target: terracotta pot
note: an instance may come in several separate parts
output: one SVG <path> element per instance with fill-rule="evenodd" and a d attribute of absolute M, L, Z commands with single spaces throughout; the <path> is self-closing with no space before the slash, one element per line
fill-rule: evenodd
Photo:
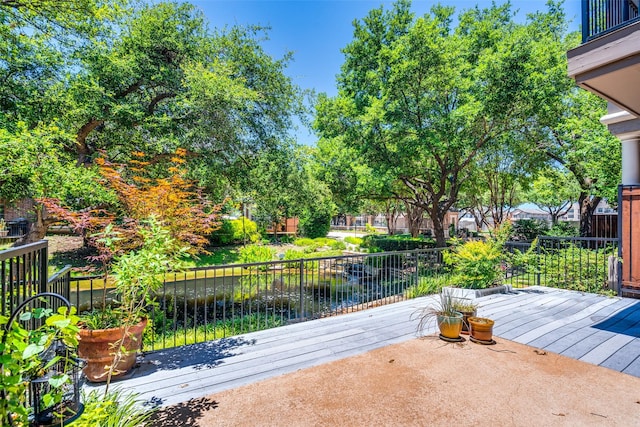
<path fill-rule="evenodd" d="M 437 315 L 437 321 L 440 333 L 443 337 L 451 339 L 456 339 L 460 337 L 460 333 L 462 329 L 462 323 L 463 315 L 460 313 L 456 313 L 456 315 L 452 316 Z"/>
<path fill-rule="evenodd" d="M 477 340 L 489 342 L 492 341 L 492 332 L 494 324 L 493 320 L 487 318 L 475 317 L 469 317 L 470 333 L 471 337 Z"/>
<path fill-rule="evenodd" d="M 114 363 L 115 352 L 114 348 L 117 341 L 122 340 L 125 333 L 125 327 L 96 330 L 80 329 L 79 338 L 78 354 L 80 358 L 84 359 L 87 363 L 83 371 L 88 380 L 92 382 L 105 382 L 108 378 L 108 367 Z M 124 375 L 134 366 L 136 359 L 136 354 L 140 350 L 142 342 L 142 333 L 147 324 L 147 319 L 143 318 L 138 324 L 129 327 L 127 336 L 121 345 L 126 349 L 126 353 L 117 364 L 111 377 L 113 378 Z"/>

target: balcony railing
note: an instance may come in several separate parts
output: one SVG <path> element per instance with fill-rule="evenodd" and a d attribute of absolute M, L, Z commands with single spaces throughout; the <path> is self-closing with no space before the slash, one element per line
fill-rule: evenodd
<path fill-rule="evenodd" d="M 596 38 L 627 25 L 640 19 L 636 2 L 633 0 L 582 0 L 582 42 L 585 43 Z"/>

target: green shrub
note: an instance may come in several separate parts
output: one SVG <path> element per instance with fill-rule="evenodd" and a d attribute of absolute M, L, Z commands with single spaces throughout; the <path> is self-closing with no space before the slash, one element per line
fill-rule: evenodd
<path fill-rule="evenodd" d="M 225 220 L 222 222 L 222 226 L 211 235 L 211 240 L 216 243 L 226 245 L 246 242 L 251 243 L 257 243 L 261 238 L 256 222 L 242 217 L 234 220 Z"/>
<path fill-rule="evenodd" d="M 317 243 L 311 238 L 298 238 L 293 241 L 294 245 L 303 247 L 310 246 L 317 246 Z"/>
<path fill-rule="evenodd" d="M 547 235 L 551 236 L 564 237 L 575 237 L 579 235 L 579 230 L 577 226 L 571 223 L 563 221 L 559 221 L 550 228 Z"/>
<path fill-rule="evenodd" d="M 437 247 L 434 239 L 425 237 L 418 237 L 414 238 L 409 235 L 394 235 L 390 236 L 384 235 L 368 235 L 363 238 L 361 246 L 369 249 L 369 252 L 379 252 L 400 251 L 431 248 Z"/>
<path fill-rule="evenodd" d="M 413 298 L 440 293 L 441 289 L 444 287 L 449 286 L 450 277 L 442 275 L 444 276 L 426 277 L 420 277 L 417 284 L 415 284 L 407 288 L 405 292 L 407 298 Z"/>
<path fill-rule="evenodd" d="M 305 254 L 304 252 L 292 249 L 287 249 L 284 254 L 283 260 L 298 260 L 304 258 Z M 284 267 L 290 268 L 294 268 L 298 266 L 298 263 L 287 263 Z"/>
<path fill-rule="evenodd" d="M 249 245 L 240 249 L 239 254 L 239 263 L 251 263 L 272 261 L 275 255 L 275 250 L 267 246 L 259 245 Z"/>
<path fill-rule="evenodd" d="M 136 394 L 126 394 L 120 390 L 109 391 L 106 395 L 103 391 L 93 390 L 87 395 L 83 396 L 85 408 L 81 416 L 73 422 L 73 426 L 80 427 L 141 427 L 146 426 L 149 420 L 154 414 L 155 410 L 141 405 L 142 401 L 136 401 Z"/>
<path fill-rule="evenodd" d="M 329 245 L 331 249 L 336 250 L 344 250 L 346 249 L 346 245 L 345 242 L 337 240 L 332 240 Z"/>
<path fill-rule="evenodd" d="M 348 236 L 344 238 L 344 242 L 359 246 L 362 245 L 363 241 L 363 239 L 361 238 L 350 236 Z"/>
<path fill-rule="evenodd" d="M 281 243 L 286 244 L 290 244 L 294 242 L 296 238 L 295 236 L 287 234 L 283 235 L 280 235 L 278 236 L 280 244 Z"/>
<path fill-rule="evenodd" d="M 454 284 L 459 287 L 477 289 L 481 289 L 489 287 L 496 283 L 502 274 L 501 265 L 503 258 L 501 247 L 498 243 L 492 240 L 482 241 L 469 241 L 452 249 L 443 253 L 445 263 L 450 266 L 455 277 Z"/>
<path fill-rule="evenodd" d="M 533 241 L 536 237 L 546 235 L 549 229 L 546 221 L 531 219 L 521 219 L 514 222 L 512 226 L 512 239 L 519 241 Z"/>
<path fill-rule="evenodd" d="M 607 285 L 608 275 L 607 260 L 609 256 L 616 255 L 616 250 L 612 248 L 595 250 L 581 248 L 572 244 L 568 244 L 563 249 L 542 249 L 537 256 L 537 262 L 528 264 L 530 273 L 540 273 L 541 285 L 558 288 L 597 293 L 608 293 Z"/>
<path fill-rule="evenodd" d="M 331 211 L 326 209 L 318 209 L 316 207 L 309 209 L 300 219 L 299 226 L 302 235 L 312 238 L 319 237 L 325 237 L 330 230 L 331 215 Z"/>
<path fill-rule="evenodd" d="M 365 232 L 369 234 L 376 234 L 377 232 L 376 228 L 371 225 L 368 223 L 366 223 L 365 226 Z"/>

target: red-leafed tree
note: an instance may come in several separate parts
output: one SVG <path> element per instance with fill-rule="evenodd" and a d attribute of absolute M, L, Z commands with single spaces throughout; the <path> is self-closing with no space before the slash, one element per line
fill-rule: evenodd
<path fill-rule="evenodd" d="M 89 244 L 95 247 L 99 253 L 95 260 L 107 263 L 117 252 L 130 250 L 138 246 L 141 242 L 138 230 L 140 221 L 153 217 L 179 242 L 190 246 L 193 252 L 201 252 L 208 241 L 207 236 L 220 226 L 219 217 L 220 205 L 210 203 L 194 183 L 186 177 L 186 150 L 179 149 L 170 156 L 156 156 L 148 158 L 143 152 L 132 152 L 133 159 L 126 164 L 112 163 L 104 157 L 97 159 L 100 175 L 99 183 L 113 193 L 118 203 L 113 206 L 74 211 L 64 206 L 57 199 L 41 199 L 49 214 L 59 220 L 69 223 L 75 231 L 83 234 Z M 106 227 L 118 244 L 104 245 Z"/>

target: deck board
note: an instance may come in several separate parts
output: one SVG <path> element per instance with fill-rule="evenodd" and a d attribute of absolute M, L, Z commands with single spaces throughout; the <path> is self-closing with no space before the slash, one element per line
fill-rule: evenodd
<path fill-rule="evenodd" d="M 433 302 L 433 298 L 426 297 L 344 314 L 184 347 L 147 353 L 130 378 L 114 383 L 117 387 L 138 393 L 141 398 L 158 405 L 169 405 L 355 355 L 416 338 L 416 311 Z M 640 302 L 634 299 L 605 297 L 591 294 L 540 287 L 530 288 L 478 298 L 478 315 L 495 319 L 494 335 L 554 352 L 640 377 Z M 435 325 L 430 325 L 426 333 L 435 333 Z M 86 388 L 101 388 L 86 384 Z"/>

